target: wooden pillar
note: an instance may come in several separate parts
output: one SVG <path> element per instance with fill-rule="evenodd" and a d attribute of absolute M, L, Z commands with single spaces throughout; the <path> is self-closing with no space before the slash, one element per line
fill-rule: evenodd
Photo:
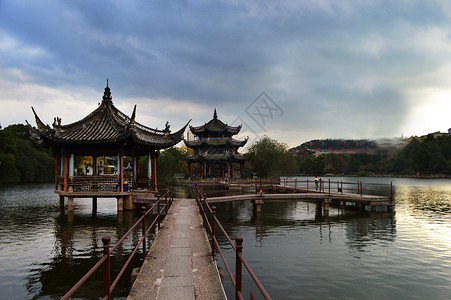
<path fill-rule="evenodd" d="M 123 169 L 123 156 L 124 155 L 120 154 L 120 191 L 123 192 L 123 182 L 124 178 Z"/>
<path fill-rule="evenodd" d="M 188 174 L 190 177 L 191 173 L 191 164 L 192 163 L 188 162 Z"/>
<path fill-rule="evenodd" d="M 68 212 L 73 212 L 73 207 L 74 209 L 73 204 L 73 199 L 75 198 L 71 197 L 68 197 Z"/>
<path fill-rule="evenodd" d="M 74 162 L 75 158 L 73 153 L 70 154 L 69 165 L 69 176 L 72 177 L 74 176 Z"/>
<path fill-rule="evenodd" d="M 153 172 L 152 170 L 153 176 L 153 186 L 155 191 L 157 191 L 157 180 L 156 163 L 156 154 L 155 152 L 152 158 L 152 164 Z"/>
<path fill-rule="evenodd" d="M 59 172 L 58 174 L 59 166 L 59 153 L 56 154 L 56 158 L 55 175 L 55 190 L 58 190 L 58 178 Z"/>
<path fill-rule="evenodd" d="M 376 212 L 377 210 L 377 206 L 375 205 L 371 205 L 371 210 L 372 212 Z"/>
<path fill-rule="evenodd" d="M 151 161 L 152 163 L 152 157 L 150 151 L 147 156 L 148 159 L 147 164 L 148 169 L 147 176 L 147 189 L 150 190 L 151 183 L 152 177 L 152 166 Z"/>
<path fill-rule="evenodd" d="M 140 156 L 137 156 L 136 159 L 136 177 L 139 177 L 139 170 L 140 172 L 139 168 L 139 164 Z"/>
<path fill-rule="evenodd" d="M 97 155 L 92 156 L 93 158 L 93 173 L 92 175 L 96 176 L 97 174 Z"/>
<path fill-rule="evenodd" d="M 64 192 L 67 192 L 68 188 L 68 170 L 69 158 L 67 153 L 65 154 L 64 167 Z"/>

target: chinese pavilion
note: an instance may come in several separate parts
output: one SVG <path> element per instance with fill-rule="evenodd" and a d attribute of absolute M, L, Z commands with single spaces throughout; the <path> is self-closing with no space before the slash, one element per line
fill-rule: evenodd
<path fill-rule="evenodd" d="M 145 126 L 135 121 L 136 113 L 136 104 L 130 117 L 118 110 L 113 104 L 110 89 L 107 82 L 102 101 L 94 111 L 84 118 L 72 124 L 62 125 L 60 118 L 55 118 L 52 127 L 43 123 L 33 109 L 37 127 L 35 128 L 28 124 L 32 138 L 36 141 L 52 148 L 56 156 L 55 185 L 55 193 L 60 194 L 60 206 L 64 207 L 64 197 L 68 197 L 68 211 L 73 210 L 73 197 L 92 197 L 95 207 L 97 197 L 116 197 L 118 201 L 118 210 L 122 210 L 124 198 L 131 202 L 131 192 L 138 189 L 149 192 L 157 190 L 156 160 L 160 150 L 173 146 L 182 140 L 184 132 L 188 124 L 175 133 L 170 132 L 168 122 L 164 130 L 153 129 Z M 148 156 L 148 172 L 144 176 L 140 174 L 138 161 L 141 156 Z M 131 172 L 131 166 L 124 167 L 124 157 L 132 158 L 133 172 Z"/>
<path fill-rule="evenodd" d="M 191 176 L 191 166 L 196 162 L 199 166 L 199 177 L 224 177 L 227 175 L 234 178 L 233 164 L 239 164 L 240 168 L 240 175 L 242 176 L 244 169 L 245 158 L 242 154 L 238 153 L 238 149 L 246 144 L 248 139 L 242 140 L 233 139 L 233 136 L 239 133 L 241 129 L 241 125 L 236 127 L 226 124 L 219 120 L 215 108 L 213 118 L 209 122 L 197 127 L 190 126 L 190 130 L 195 137 L 193 141 L 184 140 L 186 146 L 194 150 L 194 154 L 188 157 L 188 171 Z"/>

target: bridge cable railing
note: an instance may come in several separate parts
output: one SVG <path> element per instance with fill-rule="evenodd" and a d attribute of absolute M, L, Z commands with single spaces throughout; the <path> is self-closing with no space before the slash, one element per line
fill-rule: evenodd
<path fill-rule="evenodd" d="M 223 262 L 232 284 L 235 290 L 235 299 L 244 299 L 242 292 L 242 267 L 243 265 L 259 290 L 264 299 L 272 299 L 242 254 L 243 244 L 243 237 L 237 236 L 234 243 L 216 216 L 216 206 L 211 207 L 207 202 L 206 194 L 202 193 L 202 189 L 197 186 L 194 189 L 195 198 L 201 214 L 204 225 L 210 234 L 212 257 L 215 257 L 216 248 Z M 235 253 L 235 277 L 221 249 L 218 241 L 216 237 L 216 229 L 219 229 L 227 240 L 231 247 Z M 250 292 L 250 299 L 256 299 L 252 290 Z M 209 221 L 208 214 L 211 216 Z"/>
<path fill-rule="evenodd" d="M 281 189 L 288 190 L 292 190 L 295 192 L 317 192 L 329 194 L 348 194 L 368 195 L 385 196 L 392 200 L 394 199 L 393 186 L 392 182 L 388 183 L 373 183 L 360 181 L 354 182 L 349 182 L 337 180 L 333 180 L 329 178 L 325 180 L 321 179 L 317 182 L 308 179 L 304 180 L 300 180 L 296 178 L 293 179 L 284 177 L 286 178 L 254 178 L 250 179 L 234 178 L 230 178 L 230 184 L 241 185 L 247 185 L 255 188 L 255 193 L 263 192 L 267 193 L 273 191 L 278 191 Z"/>
<path fill-rule="evenodd" d="M 142 215 L 121 239 L 118 240 L 114 246 L 110 248 L 109 244 L 111 240 L 109 236 L 105 235 L 102 239 L 103 247 L 103 256 L 61 299 L 63 300 L 68 299 L 98 270 L 103 266 L 104 295 L 103 299 L 111 299 L 111 295 L 114 289 L 129 265 L 134 256 L 138 251 L 142 244 L 142 248 L 143 262 L 147 254 L 146 247 L 146 238 L 152 229 L 159 228 L 160 230 L 161 216 L 164 210 L 166 215 L 168 210 L 173 201 L 173 187 L 170 185 L 163 195 L 157 195 L 157 199 L 155 203 L 154 202 L 148 210 L 143 205 L 142 210 Z M 141 228 L 142 236 L 121 269 L 111 285 L 110 270 L 110 256 L 141 223 Z M 148 228 L 146 225 L 146 216 L 155 209 L 157 209 L 157 214 Z"/>

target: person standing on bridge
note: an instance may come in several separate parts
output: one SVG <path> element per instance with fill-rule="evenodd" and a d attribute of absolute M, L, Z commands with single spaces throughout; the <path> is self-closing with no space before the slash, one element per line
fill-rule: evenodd
<path fill-rule="evenodd" d="M 317 175 L 314 180 L 315 182 L 315 188 L 317 192 L 318 190 L 319 179 Z"/>

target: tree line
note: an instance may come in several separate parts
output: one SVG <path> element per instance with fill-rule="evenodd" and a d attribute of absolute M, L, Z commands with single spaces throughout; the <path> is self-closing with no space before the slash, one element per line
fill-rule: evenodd
<path fill-rule="evenodd" d="M 285 144 L 265 136 L 253 143 L 245 154 L 246 160 L 244 177 L 252 177 L 256 176 L 262 178 L 301 174 L 306 175 L 342 174 L 351 175 L 398 175 L 413 176 L 418 174 L 425 175 L 451 175 L 451 136 L 436 137 L 429 135 L 423 141 L 414 139 L 402 149 L 396 148 L 378 148 L 370 153 L 360 154 L 325 154 L 316 156 L 304 147 L 295 152 Z M 15 124 L 0 130 L 0 183 L 29 182 L 50 182 L 54 180 L 55 160 L 50 150 L 33 142 L 30 138 L 28 126 L 20 124 Z M 159 184 L 164 184 L 174 180 L 174 174 L 186 175 L 188 171 L 186 159 L 193 152 L 185 147 L 172 147 L 160 152 L 157 167 L 157 177 Z M 144 157 L 139 162 L 141 172 L 146 172 L 148 158 Z M 363 140 L 358 140 L 355 146 L 364 144 L 373 147 L 373 144 L 365 144 Z M 344 145 L 340 140 L 335 140 L 338 148 Z M 319 140 L 315 140 L 316 145 L 323 144 Z"/>
<path fill-rule="evenodd" d="M 331 154 L 316 156 L 306 150 L 300 151 L 297 156 L 299 161 L 300 173 L 307 174 L 325 174 L 329 173 L 340 174 L 342 173 L 347 174 L 370 175 L 370 174 L 411 176 L 418 175 L 451 175 L 451 136 L 441 136 L 436 138 L 431 134 L 421 141 L 414 138 L 403 149 L 395 148 L 384 148 L 378 147 L 373 153 L 345 155 Z"/>
<path fill-rule="evenodd" d="M 13 183 L 50 182 L 54 180 L 55 160 L 52 155 L 51 150 L 38 145 L 31 140 L 28 127 L 22 124 L 15 124 L 0 130 L 0 183 Z"/>

